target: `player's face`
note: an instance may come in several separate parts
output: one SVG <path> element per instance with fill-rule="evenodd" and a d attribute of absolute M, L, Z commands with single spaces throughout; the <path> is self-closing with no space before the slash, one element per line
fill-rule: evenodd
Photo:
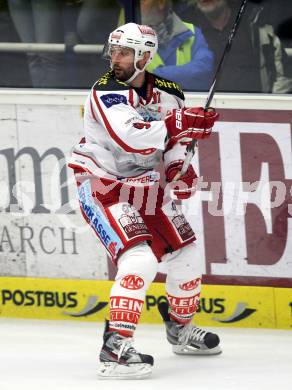
<path fill-rule="evenodd" d="M 197 0 L 197 7 L 204 13 L 212 13 L 217 10 L 221 8 L 222 6 L 226 4 L 226 0 Z"/>
<path fill-rule="evenodd" d="M 116 78 L 122 81 L 128 80 L 133 74 L 135 70 L 134 65 L 134 50 L 130 48 L 118 46 L 112 46 L 110 49 L 110 55 L 112 68 L 115 74 Z"/>

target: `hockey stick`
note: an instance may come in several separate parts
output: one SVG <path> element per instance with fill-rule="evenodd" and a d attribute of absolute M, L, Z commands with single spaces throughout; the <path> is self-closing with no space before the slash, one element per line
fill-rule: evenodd
<path fill-rule="evenodd" d="M 215 93 L 215 89 L 222 72 L 222 66 L 225 59 L 227 55 L 231 48 L 234 37 L 238 28 L 248 0 L 243 0 L 232 28 L 229 35 L 227 43 L 224 50 L 220 61 L 218 65 L 214 76 L 213 81 L 208 94 L 204 109 L 206 112 L 209 108 L 212 100 Z M 197 145 L 197 140 L 193 139 L 191 143 L 186 147 L 187 154 L 185 159 L 181 170 L 176 175 L 173 180 L 174 183 L 181 178 L 186 172 L 188 168 L 195 153 L 195 148 Z"/>

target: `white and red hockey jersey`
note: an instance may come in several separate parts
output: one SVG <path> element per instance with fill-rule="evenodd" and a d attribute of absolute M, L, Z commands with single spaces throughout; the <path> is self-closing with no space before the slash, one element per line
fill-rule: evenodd
<path fill-rule="evenodd" d="M 142 88 L 136 89 L 116 79 L 111 70 L 98 80 L 93 87 L 85 103 L 84 120 L 85 143 L 78 144 L 74 147 L 69 166 L 73 168 L 80 168 L 97 176 L 114 180 L 131 181 L 155 181 L 155 169 L 159 164 L 166 148 L 167 132 L 164 119 L 173 109 L 184 107 L 184 96 L 182 91 L 176 83 L 161 78 L 146 72 L 146 85 Z M 184 158 L 185 146 L 180 148 L 178 144 L 172 151 L 166 153 L 164 157 L 168 160 Z M 175 156 L 170 157 L 174 152 Z"/>

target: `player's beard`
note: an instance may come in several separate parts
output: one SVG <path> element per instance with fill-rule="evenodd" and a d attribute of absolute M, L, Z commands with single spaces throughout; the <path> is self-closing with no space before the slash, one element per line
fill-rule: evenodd
<path fill-rule="evenodd" d="M 124 69 L 117 65 L 113 65 L 113 70 L 116 78 L 121 81 L 125 81 L 129 80 L 134 73 L 135 70 L 134 67 L 131 67 L 131 69 Z"/>

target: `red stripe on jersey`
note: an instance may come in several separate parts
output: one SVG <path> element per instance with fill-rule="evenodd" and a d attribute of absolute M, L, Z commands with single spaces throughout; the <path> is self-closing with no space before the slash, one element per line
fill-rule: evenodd
<path fill-rule="evenodd" d="M 92 103 L 90 99 L 90 103 L 91 113 L 92 115 L 95 120 L 96 122 L 97 120 L 96 115 L 95 115 L 92 104 Z"/>
<path fill-rule="evenodd" d="M 89 169 L 85 167 L 82 170 L 80 166 L 81 165 L 73 164 L 75 163 L 70 163 L 69 162 L 68 167 L 74 170 L 74 174 L 75 172 L 75 171 L 79 170 L 81 172 L 86 172 L 92 174 L 92 173 Z"/>
<path fill-rule="evenodd" d="M 149 150 L 152 150 L 152 148 L 144 149 L 135 149 L 131 147 L 122 141 L 117 135 L 111 126 L 109 122 L 106 117 L 105 113 L 104 113 L 98 100 L 98 98 L 95 90 L 94 89 L 93 94 L 94 100 L 101 116 L 104 122 L 106 128 L 110 135 L 118 145 L 120 145 L 126 152 L 137 153 L 149 153 Z"/>
<path fill-rule="evenodd" d="M 133 108 L 134 106 L 134 98 L 133 89 L 130 89 L 129 92 L 129 103 L 130 103 Z"/>

